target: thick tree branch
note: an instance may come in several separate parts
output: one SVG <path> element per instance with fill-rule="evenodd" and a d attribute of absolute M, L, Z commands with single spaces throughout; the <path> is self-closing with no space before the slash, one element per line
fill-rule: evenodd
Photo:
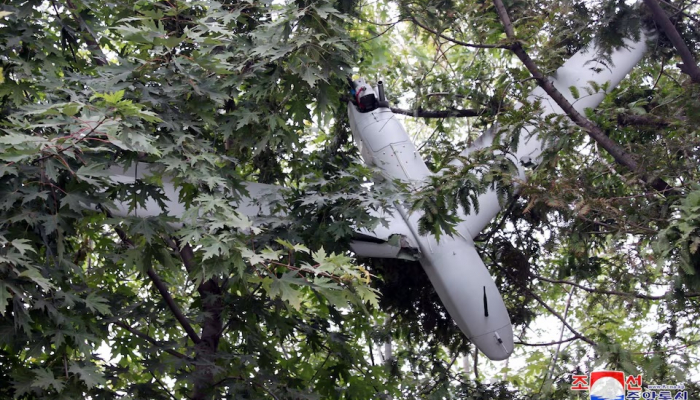
<path fill-rule="evenodd" d="M 482 115 L 483 111 L 471 109 L 459 109 L 437 110 L 436 111 L 430 110 L 424 110 L 420 108 L 416 109 L 405 109 L 390 107 L 391 111 L 396 114 L 400 114 L 420 118 L 441 118 L 464 117 L 473 117 Z"/>
<path fill-rule="evenodd" d="M 660 295 L 656 296 L 625 292 L 592 288 L 574 282 L 562 280 L 556 280 L 533 274 L 532 277 L 542 281 L 558 284 L 566 284 L 583 290 L 589 293 L 612 295 L 626 297 L 630 297 L 647 300 L 662 300 L 667 298 L 667 295 Z M 684 295 L 684 297 L 689 298 L 696 297 L 700 297 L 700 293 L 689 293 Z"/>
<path fill-rule="evenodd" d="M 504 30 L 508 39 L 515 40 L 515 36 L 513 26 L 503 2 L 500 0 L 494 0 L 494 4 L 496 8 L 499 17 L 504 27 Z"/>
<path fill-rule="evenodd" d="M 174 357 L 186 360 L 191 360 L 190 357 L 171 349 L 166 348 L 160 343 L 155 339 L 148 335 L 120 321 L 113 321 L 111 323 L 120 327 L 124 329 L 138 337 L 144 339 L 158 348 L 174 356 Z"/>
<path fill-rule="evenodd" d="M 483 115 L 487 112 L 485 109 L 481 110 L 471 109 L 460 109 L 452 108 L 444 110 L 425 110 L 421 108 L 415 109 L 406 109 L 395 107 L 389 107 L 393 113 L 419 118 L 428 118 L 432 119 L 447 118 L 451 118 L 455 117 L 459 118 L 468 117 L 475 117 Z M 353 101 L 351 97 L 343 95 L 340 101 L 347 102 Z"/>
<path fill-rule="evenodd" d="M 170 310 L 183 328 L 192 341 L 196 344 L 200 343 L 201 340 L 169 292 L 167 287 L 152 267 L 147 270 L 147 274 L 156 288 L 159 292 Z M 115 227 L 114 229 L 122 241 L 132 247 L 134 247 L 134 243 L 129 238 L 127 234 L 120 227 Z M 110 212 L 106 213 L 111 217 Z"/>
<path fill-rule="evenodd" d="M 671 123 L 667 121 L 660 117 L 650 114 L 639 115 L 633 114 L 620 113 L 617 117 L 617 122 L 622 126 L 637 126 L 641 127 L 662 128 L 668 127 Z"/>
<path fill-rule="evenodd" d="M 415 24 L 427 31 L 446 40 L 459 45 L 471 48 L 489 49 L 490 48 L 507 48 L 507 46 L 502 45 L 480 44 L 470 43 L 459 40 L 445 35 L 437 31 L 430 28 L 424 24 L 418 21 L 418 19 L 412 16 L 410 19 Z"/>
<path fill-rule="evenodd" d="M 160 278 L 154 269 L 152 267 L 147 270 L 147 274 L 165 301 L 168 307 L 176 318 L 192 341 L 196 344 L 200 343 L 201 340 L 186 317 L 182 312 L 170 294 L 166 285 Z"/>
<path fill-rule="evenodd" d="M 513 27 L 502 0 L 493 0 L 497 11 L 505 30 L 507 36 L 512 42 L 508 47 L 521 60 L 533 77 L 544 90 L 548 94 L 573 122 L 586 131 L 590 137 L 609 153 L 618 164 L 625 166 L 651 187 L 668 197 L 677 194 L 675 189 L 662 179 L 649 175 L 639 163 L 621 146 L 605 134 L 602 129 L 578 112 L 567 99 L 563 96 L 549 79 L 543 75 L 535 63 L 515 37 Z"/>
<path fill-rule="evenodd" d="M 202 310 L 205 317 L 202 323 L 201 341 L 196 348 L 197 360 L 202 362 L 195 369 L 195 385 L 192 396 L 192 400 L 203 400 L 210 399 L 217 386 L 214 382 L 214 373 L 219 343 L 224 330 L 223 325 L 223 311 L 222 290 L 220 285 L 213 279 L 209 279 L 196 287 L 201 298 Z M 193 250 L 189 243 L 182 244 L 172 238 L 165 238 L 165 242 L 174 252 L 178 253 L 188 273 L 195 270 L 196 262 Z"/>
<path fill-rule="evenodd" d="M 678 67 L 685 73 L 690 76 L 693 82 L 700 84 L 700 68 L 694 58 L 690 50 L 668 16 L 656 0 L 644 0 L 645 5 L 649 8 L 655 21 L 661 28 L 678 52 L 684 64 L 678 64 Z"/>
<path fill-rule="evenodd" d="M 205 317 L 202 326 L 201 341 L 196 348 L 197 360 L 202 362 L 196 369 L 195 387 L 193 392 L 192 399 L 197 400 L 209 399 L 215 389 L 214 378 L 214 364 L 217 357 L 218 346 L 223 330 L 223 312 L 222 289 L 214 279 L 209 279 L 198 286 L 197 290 L 201 297 L 202 310 Z M 173 239 L 167 239 L 166 241 L 171 249 L 179 254 L 187 271 L 191 272 L 195 269 L 196 263 L 193 250 L 188 243 L 182 245 Z"/>

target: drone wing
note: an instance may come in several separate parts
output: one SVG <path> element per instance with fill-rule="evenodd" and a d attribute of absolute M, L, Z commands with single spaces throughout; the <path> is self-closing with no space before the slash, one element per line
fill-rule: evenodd
<path fill-rule="evenodd" d="M 349 247 L 360 257 L 414 259 L 418 251 L 418 246 L 413 234 L 408 226 L 398 213 L 384 212 L 374 212 L 375 216 L 380 218 L 385 222 L 372 231 L 364 229 L 358 229 Z M 113 215 L 121 217 L 140 217 L 145 218 L 158 216 L 164 214 L 172 216 L 182 216 L 186 210 L 184 204 L 179 201 L 179 190 L 167 176 L 162 179 L 162 188 L 165 199 L 163 201 L 164 207 L 153 199 L 149 198 L 145 200 L 145 205 L 134 208 L 122 201 L 114 201 L 114 207 L 111 211 Z M 249 196 L 238 202 L 236 212 L 251 219 L 273 215 L 274 203 L 283 201 L 279 186 L 250 182 L 246 182 L 245 186 Z M 147 163 L 137 163 L 127 168 L 120 165 L 113 165 L 109 170 L 112 181 L 116 183 L 132 184 L 152 174 Z"/>

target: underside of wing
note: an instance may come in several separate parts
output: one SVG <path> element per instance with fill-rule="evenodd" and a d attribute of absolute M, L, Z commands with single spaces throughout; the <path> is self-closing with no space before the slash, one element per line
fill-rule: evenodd
<path fill-rule="evenodd" d="M 364 229 L 359 229 L 355 232 L 354 239 L 351 243 L 351 249 L 360 257 L 383 258 L 396 258 L 414 260 L 419 252 L 417 243 L 411 230 L 401 216 L 396 212 L 370 212 L 385 222 L 372 231 Z M 165 199 L 161 205 L 153 199 L 145 199 L 145 205 L 134 207 L 124 202 L 115 201 L 112 212 L 115 216 L 124 217 L 153 217 L 165 214 L 174 217 L 181 217 L 185 212 L 185 205 L 179 201 L 179 189 L 165 175 L 162 180 L 162 188 Z M 283 201 L 279 186 L 249 182 L 244 185 L 249 197 L 241 199 L 236 206 L 236 212 L 251 219 L 275 215 L 279 217 L 284 216 L 284 211 L 275 211 L 275 203 Z M 126 168 L 117 164 L 110 168 L 111 178 L 115 183 L 132 184 L 152 174 L 148 164 L 138 163 Z"/>
<path fill-rule="evenodd" d="M 350 245 L 352 250 L 358 257 L 381 258 L 395 258 L 411 260 L 415 260 L 419 252 L 418 245 L 413 233 L 408 225 L 397 211 L 392 213 L 384 212 L 369 212 L 384 220 L 386 225 L 381 224 L 372 231 L 364 230 L 359 230 L 355 233 L 354 238 Z"/>

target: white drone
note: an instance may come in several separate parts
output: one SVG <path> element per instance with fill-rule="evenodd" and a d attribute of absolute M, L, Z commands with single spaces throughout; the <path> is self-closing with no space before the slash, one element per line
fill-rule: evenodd
<path fill-rule="evenodd" d="M 504 360 L 510 356 L 514 348 L 512 325 L 501 295 L 475 248 L 473 238 L 502 210 L 495 190 L 489 190 L 478 198 L 479 212 L 461 213 L 462 222 L 457 226 L 457 235 L 445 237 L 438 241 L 431 235 L 420 235 L 417 228 L 420 212 L 409 213 L 400 203 L 395 205 L 397 213 L 380 215 L 389 222 L 388 227 L 381 226 L 373 231 L 360 231 L 358 236 L 369 240 L 357 239 L 351 243 L 351 249 L 360 257 L 397 258 L 406 251 L 415 253 L 447 310 L 462 331 L 477 348 L 491 360 Z M 432 173 L 428 168 L 400 122 L 389 108 L 385 98 L 382 82 L 374 89 L 363 80 L 352 81 L 354 100 L 348 103 L 348 112 L 354 139 L 365 162 L 380 169 L 387 178 L 405 181 L 418 185 Z M 645 38 L 638 41 L 625 40 L 626 47 L 614 50 L 605 66 L 595 60 L 600 50 L 593 45 L 578 52 L 555 72 L 551 80 L 578 112 L 595 107 L 603 100 L 606 93 L 601 91 L 593 93 L 589 87 L 604 87 L 609 91 L 616 87 L 641 59 L 646 50 Z M 160 215 L 182 216 L 185 211 L 184 205 L 178 201 L 180 190 L 164 177 L 163 184 L 167 208 L 163 209 L 152 199 L 148 200 L 145 207 L 130 209 L 128 204 L 117 202 L 112 214 L 123 217 L 130 216 L 148 217 Z M 526 179 L 524 166 L 537 161 L 542 152 L 543 143 L 538 137 L 534 126 L 526 126 L 520 134 L 516 153 L 509 156 L 517 167 L 520 180 Z M 252 218 L 260 214 L 259 199 L 278 190 L 275 186 L 252 183 L 247 183 L 250 198 L 237 204 L 237 211 Z M 123 183 L 132 183 L 148 175 L 148 166 L 143 164 L 126 170 L 122 167 L 112 167 L 112 180 Z M 530 102 L 541 101 L 543 115 L 565 114 L 539 86 L 527 97 Z M 494 132 L 487 132 L 460 154 L 465 157 L 472 151 L 490 146 L 494 138 Z M 392 235 L 400 235 L 401 239 L 398 245 L 388 241 Z M 261 207 L 264 212 L 270 213 L 270 207 Z M 572 92 L 581 94 L 575 99 Z"/>

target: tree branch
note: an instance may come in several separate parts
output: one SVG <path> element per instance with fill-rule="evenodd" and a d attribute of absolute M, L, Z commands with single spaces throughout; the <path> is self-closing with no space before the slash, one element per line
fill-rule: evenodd
<path fill-rule="evenodd" d="M 677 191 L 662 179 L 647 174 L 643 167 L 621 146 L 604 133 L 602 129 L 578 112 L 571 104 L 558 90 L 550 80 L 546 78 L 515 37 L 513 27 L 502 0 L 493 0 L 508 38 L 513 42 L 507 46 L 518 57 L 538 83 L 574 123 L 585 130 L 591 138 L 610 154 L 617 163 L 628 168 L 646 183 L 665 196 L 677 195 Z"/>
<path fill-rule="evenodd" d="M 406 109 L 391 107 L 390 110 L 396 114 L 400 114 L 410 116 L 417 118 L 441 118 L 464 117 L 474 117 L 482 115 L 484 112 L 483 110 L 465 109 L 458 109 L 438 110 L 434 111 L 430 110 L 424 110 L 420 108 L 416 109 Z"/>
<path fill-rule="evenodd" d="M 178 400 L 176 398 L 164 384 L 160 379 L 156 377 L 152 370 L 149 370 L 149 371 L 153 378 L 159 385 L 163 391 L 164 391 L 168 394 L 171 399 L 176 400 Z"/>
<path fill-rule="evenodd" d="M 688 7 L 686 6 L 682 9 L 664 0 L 660 0 L 660 3 L 661 2 L 677 11 L 677 12 L 690 19 L 697 23 L 700 23 L 700 19 L 697 18 L 691 15 L 684 11 L 684 9 Z"/>
<path fill-rule="evenodd" d="M 617 121 L 619 125 L 624 126 L 634 126 L 656 128 L 663 128 L 668 127 L 671 123 L 658 116 L 650 114 L 639 115 L 633 114 L 621 113 L 617 115 Z"/>
<path fill-rule="evenodd" d="M 377 34 L 376 34 L 370 38 L 361 40 L 357 43 L 362 43 L 373 40 L 385 34 L 399 23 L 405 21 L 405 17 L 404 19 L 400 19 L 397 21 L 393 23 L 388 24 L 387 28 L 385 29 L 381 32 Z"/>
<path fill-rule="evenodd" d="M 147 269 L 147 274 L 156 288 L 159 292 L 170 310 L 183 328 L 192 341 L 196 344 L 200 343 L 201 340 L 175 301 L 170 294 L 166 285 L 160 278 L 154 269 L 151 267 Z M 133 242 L 128 237 L 126 233 L 120 227 L 114 227 L 115 230 L 122 241 L 132 247 L 135 247 Z M 107 212 L 108 216 L 111 217 L 111 213 Z"/>
<path fill-rule="evenodd" d="M 596 342 L 588 338 L 579 332 L 575 329 L 555 310 L 550 306 L 538 295 L 534 291 L 527 289 L 531 296 L 536 299 L 539 303 L 553 315 L 561 321 L 566 327 L 570 331 L 578 338 L 595 347 L 599 347 Z"/>
<path fill-rule="evenodd" d="M 192 341 L 196 344 L 200 343 L 201 339 L 197 334 L 170 294 L 166 285 L 160 278 L 154 269 L 151 267 L 147 270 L 147 274 L 165 301 L 168 307 L 176 318 Z"/>
<path fill-rule="evenodd" d="M 261 383 L 245 378 L 237 376 L 231 376 L 218 381 L 211 386 L 219 386 L 224 384 L 228 381 L 233 380 L 240 381 L 260 388 L 264 391 L 274 399 L 279 400 L 279 398 L 273 392 L 268 389 Z"/>
<path fill-rule="evenodd" d="M 563 324 L 560 330 L 559 344 L 557 344 L 557 348 L 553 359 L 549 368 L 548 377 L 547 379 L 552 379 L 552 375 L 561 351 L 561 346 L 563 338 L 564 332 L 564 328 Z M 572 287 L 569 293 L 563 316 L 565 320 L 568 316 L 568 315 L 573 297 L 576 288 Z"/>
<path fill-rule="evenodd" d="M 104 66 L 108 63 L 105 55 L 100 47 L 94 32 L 80 15 L 78 10 L 74 3 L 70 0 L 66 0 L 66 4 L 71 13 L 80 26 L 83 33 L 84 39 L 91 53 L 96 64 L 100 66 Z"/>
<path fill-rule="evenodd" d="M 214 381 L 215 368 L 212 367 L 217 357 L 218 345 L 224 331 L 223 320 L 223 311 L 222 290 L 220 285 L 215 280 L 211 278 L 197 286 L 197 290 L 200 295 L 203 312 L 205 317 L 202 323 L 201 341 L 196 349 L 197 359 L 208 362 L 197 366 L 192 400 L 198 400 L 209 398 L 212 390 L 215 386 Z M 193 250 L 189 243 L 181 244 L 173 238 L 166 238 L 166 243 L 171 249 L 179 254 L 186 270 L 190 273 L 195 270 L 196 263 Z"/>
<path fill-rule="evenodd" d="M 439 385 L 445 382 L 449 376 L 449 372 L 452 367 L 456 361 L 458 355 L 456 352 L 451 361 L 448 365 L 445 371 L 445 374 L 435 380 L 435 382 L 424 390 L 420 391 L 420 394 L 424 396 L 432 393 L 435 388 Z"/>
<path fill-rule="evenodd" d="M 513 343 L 520 345 L 535 347 L 543 347 L 547 346 L 558 345 L 574 341 L 580 339 L 581 339 L 581 337 L 577 335 L 575 335 L 567 339 L 563 339 L 558 341 L 549 342 L 545 343 L 529 343 L 521 341 L 516 341 Z"/>
<path fill-rule="evenodd" d="M 124 329 L 138 337 L 144 339 L 158 348 L 172 355 L 177 358 L 191 361 L 191 358 L 183 354 L 171 349 L 165 348 L 157 340 L 146 334 L 122 322 L 118 321 L 110 322 Z"/>
<path fill-rule="evenodd" d="M 636 293 L 621 292 L 612 290 L 599 289 L 587 287 L 578 283 L 569 281 L 552 279 L 533 274 L 532 277 L 546 282 L 558 284 L 564 284 L 579 288 L 587 292 L 591 293 L 631 297 L 647 300 L 662 300 L 668 297 L 664 295 L 655 296 Z M 700 293 L 689 293 L 684 295 L 684 297 L 689 298 L 696 297 L 700 297 Z"/>
<path fill-rule="evenodd" d="M 411 15 L 410 20 L 423 29 L 453 43 L 463 46 L 471 48 L 487 49 L 494 48 L 507 48 L 507 46 L 501 45 L 481 44 L 477 44 L 465 42 L 445 35 L 439 32 L 428 27 L 422 23 L 417 20 L 418 19 Z"/>
<path fill-rule="evenodd" d="M 668 16 L 656 0 L 644 0 L 645 5 L 650 9 L 654 19 L 674 46 L 682 59 L 683 63 L 677 65 L 683 72 L 690 76 L 694 83 L 700 84 L 700 68 L 696 62 L 690 50 Z"/>

